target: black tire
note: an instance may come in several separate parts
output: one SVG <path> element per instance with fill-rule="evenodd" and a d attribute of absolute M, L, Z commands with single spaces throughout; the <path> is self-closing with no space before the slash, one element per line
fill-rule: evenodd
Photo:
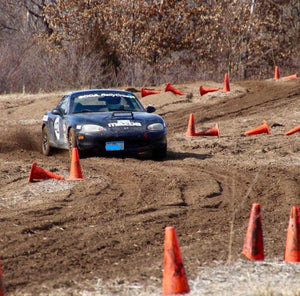
<path fill-rule="evenodd" d="M 159 148 L 157 148 L 153 149 L 152 152 L 152 158 L 156 160 L 160 160 L 166 158 L 167 156 L 167 145 L 164 146 Z"/>
<path fill-rule="evenodd" d="M 72 152 L 73 148 L 78 148 L 76 136 L 75 130 L 72 128 L 71 127 L 68 133 L 68 148 L 71 159 L 72 157 Z M 84 151 L 78 149 L 78 153 L 80 158 L 86 157 Z"/>
<path fill-rule="evenodd" d="M 72 152 L 73 148 L 77 148 L 77 143 L 75 130 L 72 128 L 71 127 L 68 133 L 68 147 L 70 155 L 71 156 L 72 156 Z"/>
<path fill-rule="evenodd" d="M 49 132 L 46 126 L 44 128 L 43 126 L 42 133 L 42 154 L 46 156 L 52 155 L 51 154 L 51 149 L 52 151 L 50 144 L 50 139 Z"/>

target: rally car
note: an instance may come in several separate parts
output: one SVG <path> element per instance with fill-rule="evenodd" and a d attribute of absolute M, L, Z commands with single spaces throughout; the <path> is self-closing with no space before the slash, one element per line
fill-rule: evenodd
<path fill-rule="evenodd" d="M 136 96 L 132 93 L 127 91 L 106 89 L 94 89 L 90 90 L 82 90 L 69 93 L 64 96 L 56 107 L 51 111 L 46 112 L 43 117 L 42 130 L 42 153 L 47 156 L 51 154 L 52 148 L 67 149 L 71 151 L 75 146 L 82 153 L 89 150 L 96 151 L 103 154 L 132 152 L 137 153 L 151 151 L 154 158 L 162 158 L 166 156 L 167 150 L 167 131 L 166 124 L 162 117 L 153 113 L 156 109 L 152 106 L 144 107 Z"/>

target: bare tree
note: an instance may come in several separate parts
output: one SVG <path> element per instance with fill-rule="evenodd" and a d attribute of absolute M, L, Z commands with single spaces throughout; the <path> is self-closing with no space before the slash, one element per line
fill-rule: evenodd
<path fill-rule="evenodd" d="M 112 86 L 123 84 L 139 85 L 147 83 L 161 83 L 167 80 L 180 81 L 202 78 L 220 80 L 226 71 L 235 79 L 256 77 L 257 78 L 269 77 L 270 70 L 276 63 L 290 69 L 299 70 L 300 0 L 268 0 L 264 1 L 248 0 L 226 0 L 220 1 L 206 0 L 77 0 L 3 0 L 0 3 L 0 91 L 21 91 L 25 85 L 27 90 L 33 91 L 75 87 Z"/>

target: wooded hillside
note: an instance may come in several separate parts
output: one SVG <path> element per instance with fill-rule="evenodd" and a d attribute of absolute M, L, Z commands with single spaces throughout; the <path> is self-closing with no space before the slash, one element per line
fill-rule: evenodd
<path fill-rule="evenodd" d="M 200 79 L 219 81 L 227 72 L 231 79 L 262 79 L 271 77 L 276 64 L 288 74 L 300 71 L 300 0 L 268 0 L 264 1 L 248 0 L 217 1 L 185 0 L 63 0 L 1 0 L 0 7 L 0 93 L 25 91 L 32 92 L 91 87 L 114 87 L 122 85 L 138 86 L 163 83 L 170 80 L 175 83 Z"/>

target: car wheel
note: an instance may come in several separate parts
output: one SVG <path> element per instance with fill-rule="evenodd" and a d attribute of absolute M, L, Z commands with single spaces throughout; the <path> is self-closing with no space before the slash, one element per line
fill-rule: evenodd
<path fill-rule="evenodd" d="M 43 155 L 48 156 L 51 154 L 51 148 L 49 139 L 50 139 L 49 135 L 49 131 L 48 131 L 47 127 L 44 127 L 42 130 L 42 151 Z"/>
<path fill-rule="evenodd" d="M 164 147 L 156 148 L 152 150 L 152 157 L 155 159 L 162 159 L 166 158 L 167 154 L 167 146 L 165 145 Z"/>
<path fill-rule="evenodd" d="M 73 148 L 77 148 L 77 144 L 75 130 L 72 128 L 70 128 L 68 135 L 68 145 L 69 151 L 71 156 L 72 154 L 72 152 Z"/>

